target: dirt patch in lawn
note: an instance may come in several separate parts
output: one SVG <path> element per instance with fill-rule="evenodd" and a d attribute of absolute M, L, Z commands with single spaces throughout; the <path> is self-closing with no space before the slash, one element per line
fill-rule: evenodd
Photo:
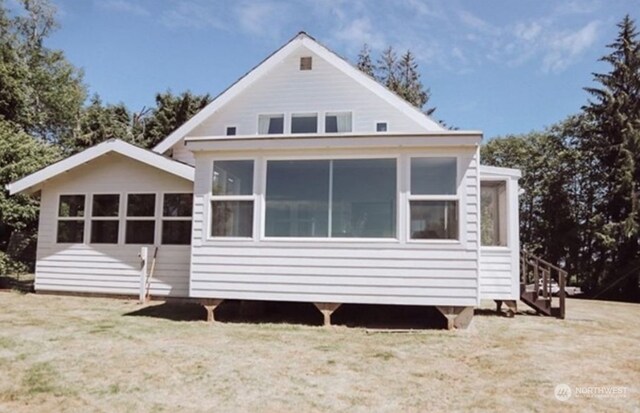
<path fill-rule="evenodd" d="M 335 315 L 338 322 L 356 327 L 340 326 L 328 329 L 314 325 L 323 321 L 319 314 L 296 314 L 292 323 L 276 311 L 264 318 L 227 311 L 225 322 L 209 325 L 203 321 L 204 313 L 196 306 L 175 306 L 156 303 L 142 306 L 131 300 L 53 296 L 1 292 L 0 303 L 0 411 L 15 412 L 48 411 L 209 411 L 447 411 L 640 411 L 640 326 L 640 305 L 604 302 L 569 300 L 567 321 L 521 314 L 512 319 L 496 316 L 489 304 L 477 314 L 468 331 L 450 331 L 428 328 L 407 333 L 375 332 L 363 327 L 377 327 L 376 320 L 382 320 L 385 327 L 417 317 L 421 327 L 433 327 L 410 309 L 387 311 L 383 308 L 366 308 L 370 325 L 340 309 Z M 581 387 L 623 386 L 625 397 L 590 397 L 574 395 L 563 403 L 553 395 L 557 384 Z"/>

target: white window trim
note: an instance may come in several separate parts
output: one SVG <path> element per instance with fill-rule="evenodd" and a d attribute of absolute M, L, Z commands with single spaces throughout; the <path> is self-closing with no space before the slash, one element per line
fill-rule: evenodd
<path fill-rule="evenodd" d="M 319 133 L 326 134 L 331 136 L 335 136 L 346 135 L 354 133 L 355 115 L 355 111 L 348 109 L 343 110 L 328 110 L 321 112 L 322 119 L 319 121 L 321 125 L 321 130 L 319 127 Z M 327 115 L 334 114 L 344 114 L 347 113 L 351 114 L 351 132 L 326 132 L 326 119 Z"/>
<path fill-rule="evenodd" d="M 124 245 L 125 236 L 124 231 L 123 217 L 125 212 L 126 203 L 122 201 L 126 193 L 120 192 L 112 192 L 108 191 L 106 192 L 91 192 L 87 193 L 87 197 L 89 197 L 89 210 L 88 217 L 89 223 L 88 228 L 85 229 L 87 234 L 87 244 L 92 245 L 110 246 L 119 245 Z M 92 242 L 92 221 L 118 221 L 118 238 L 116 243 L 98 243 Z M 93 198 L 97 195 L 119 195 L 118 214 L 119 215 L 110 217 L 93 217 Z"/>
<path fill-rule="evenodd" d="M 257 203 L 256 186 L 258 178 L 258 170 L 256 157 L 238 156 L 225 156 L 223 157 L 215 157 L 209 160 L 209 172 L 207 195 L 206 193 L 207 204 L 205 208 L 207 212 L 207 216 L 206 221 L 207 225 L 206 232 L 206 241 L 251 241 L 256 239 L 256 219 L 258 215 L 257 210 Z M 212 236 L 212 201 L 253 201 L 253 218 L 252 233 L 251 237 L 236 237 Z M 212 193 L 214 170 L 214 165 L 216 161 L 236 161 L 240 161 L 253 160 L 253 187 L 252 195 L 213 195 Z"/>
<path fill-rule="evenodd" d="M 159 193 L 152 191 L 133 191 L 124 193 L 124 214 L 121 225 L 124 230 L 122 244 L 128 246 L 132 245 L 134 246 L 159 245 L 157 216 L 158 218 L 158 203 Z M 152 244 L 142 243 L 126 243 L 126 233 L 127 221 L 154 221 L 154 239 Z M 128 199 L 129 195 L 155 195 L 154 202 L 154 216 L 128 216 Z"/>
<path fill-rule="evenodd" d="M 157 212 L 158 221 L 156 226 L 157 230 L 157 245 L 176 247 L 185 247 L 190 248 L 193 241 L 193 218 L 195 206 L 194 202 L 195 200 L 195 196 L 193 192 L 183 191 L 162 191 L 160 194 L 160 201 Z M 192 226 L 191 228 L 190 241 L 188 244 L 172 244 L 168 243 L 166 244 L 162 242 L 162 225 L 164 221 L 170 221 L 191 222 Z M 164 216 L 164 204 L 165 196 L 169 194 L 188 194 L 192 195 L 191 216 Z"/>
<path fill-rule="evenodd" d="M 512 243 L 511 236 L 511 224 L 510 226 L 511 212 L 509 206 L 509 195 L 511 190 L 510 185 L 510 179 L 505 177 L 480 177 L 480 192 L 478 195 L 479 208 L 478 213 L 478 217 L 480 224 L 480 232 L 478 238 L 478 243 L 481 249 L 483 250 L 499 252 L 506 252 L 511 250 Z M 505 195 L 506 201 L 504 206 L 505 220 L 505 231 L 506 245 L 482 245 L 482 226 L 481 219 L 482 215 L 481 206 L 482 201 L 481 196 L 481 188 L 483 182 L 491 182 L 504 184 L 506 193 Z"/>
<path fill-rule="evenodd" d="M 401 239 L 400 234 L 401 210 L 401 172 L 402 168 L 401 155 L 397 154 L 388 155 L 384 154 L 368 154 L 364 155 L 342 154 L 334 154 L 329 156 L 325 155 L 293 155 L 273 156 L 263 157 L 261 164 L 261 180 L 260 184 L 262 190 L 260 195 L 261 201 L 260 216 L 259 241 L 275 242 L 332 243 L 400 243 Z M 302 161 L 307 160 L 323 160 L 330 161 L 345 159 L 394 159 L 396 162 L 396 220 L 395 237 L 381 238 L 372 238 L 326 237 L 266 237 L 266 193 L 267 171 L 267 163 L 271 161 L 288 160 L 293 161 L 298 160 Z M 331 221 L 331 205 L 329 205 L 329 219 L 328 224 L 330 229 Z M 330 187 L 330 196 L 332 191 Z"/>
<path fill-rule="evenodd" d="M 288 130 L 291 135 L 307 135 L 311 134 L 311 135 L 320 133 L 320 112 L 291 112 L 289 115 L 289 128 Z M 298 132 L 294 133 L 292 130 L 293 117 L 310 117 L 316 115 L 316 132 Z"/>
<path fill-rule="evenodd" d="M 464 176 L 461 172 L 461 156 L 453 154 L 426 152 L 414 153 L 407 156 L 405 164 L 406 182 L 406 201 L 404 205 L 406 215 L 404 224 L 406 228 L 405 241 L 408 244 L 438 244 L 461 245 L 463 241 L 463 228 L 465 225 L 462 202 L 461 189 Z M 411 238 L 411 214 L 410 205 L 411 201 L 457 201 L 458 226 L 456 239 L 417 239 Z M 411 167 L 412 159 L 417 158 L 439 158 L 437 157 L 456 158 L 456 195 L 413 195 L 411 192 Z"/>
<path fill-rule="evenodd" d="M 272 134 L 264 134 L 267 135 L 282 135 L 286 134 L 287 128 L 287 120 L 289 116 L 287 112 L 268 112 L 264 113 L 258 113 L 256 119 L 256 134 L 260 136 L 260 116 L 268 116 L 272 117 L 281 116 L 283 117 L 283 129 L 282 133 Z M 226 134 L 226 127 L 225 132 Z"/>
<path fill-rule="evenodd" d="M 88 203 L 88 198 L 87 194 L 81 193 L 57 193 L 57 208 L 56 219 L 54 244 L 65 245 L 82 245 L 88 242 L 86 236 L 87 231 Z M 84 225 L 83 224 L 82 242 L 78 243 L 74 242 L 59 242 L 58 239 L 59 221 L 82 221 Z M 60 216 L 60 204 L 62 196 L 84 196 L 84 215 L 76 217 L 64 217 Z"/>
<path fill-rule="evenodd" d="M 373 124 L 373 133 L 378 134 L 390 133 L 390 122 L 386 120 L 375 120 Z M 377 130 L 377 125 L 380 123 L 385 123 L 387 126 L 387 130 L 383 132 Z"/>

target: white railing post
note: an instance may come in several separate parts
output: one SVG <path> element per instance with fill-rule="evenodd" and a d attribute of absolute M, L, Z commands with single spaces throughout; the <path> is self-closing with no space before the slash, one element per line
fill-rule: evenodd
<path fill-rule="evenodd" d="M 140 283 L 139 300 L 141 304 L 144 304 L 146 300 L 146 283 L 147 279 L 148 257 L 148 247 L 141 247 L 140 253 L 140 257 L 142 261 L 141 265 L 140 276 Z"/>

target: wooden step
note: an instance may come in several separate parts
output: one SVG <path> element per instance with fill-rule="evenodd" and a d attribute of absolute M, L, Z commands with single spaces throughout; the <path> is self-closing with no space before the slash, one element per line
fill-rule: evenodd
<path fill-rule="evenodd" d="M 550 316 L 554 315 L 552 309 L 551 298 L 538 297 L 537 292 L 525 292 L 521 294 L 521 300 L 530 307 L 537 311 L 539 313 L 545 315 Z"/>

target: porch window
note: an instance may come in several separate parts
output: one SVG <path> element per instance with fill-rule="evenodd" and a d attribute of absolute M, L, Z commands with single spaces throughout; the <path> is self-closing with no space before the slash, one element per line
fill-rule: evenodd
<path fill-rule="evenodd" d="M 91 243 L 100 244 L 117 244 L 119 235 L 119 215 L 120 195 L 116 194 L 103 194 L 99 195 L 93 195 L 91 227 Z"/>
<path fill-rule="evenodd" d="M 168 193 L 164 194 L 162 220 L 162 244 L 177 245 L 189 245 L 191 242 L 192 216 L 193 195 L 189 193 Z"/>
<path fill-rule="evenodd" d="M 486 246 L 507 246 L 506 221 L 506 182 L 502 181 L 483 181 L 481 184 L 481 245 Z"/>
<path fill-rule="evenodd" d="M 85 214 L 85 195 L 61 195 L 59 199 L 57 230 L 57 243 L 84 243 L 84 232 L 85 224 L 84 220 Z"/>
<path fill-rule="evenodd" d="M 213 163 L 213 171 L 211 205 L 211 237 L 253 237 L 254 187 L 254 160 L 221 160 Z"/>
<path fill-rule="evenodd" d="M 277 114 L 275 115 L 259 115 L 258 120 L 258 134 L 262 135 L 271 134 L 282 134 L 284 131 L 284 114 Z"/>
<path fill-rule="evenodd" d="M 325 118 L 325 133 L 347 133 L 352 131 L 352 116 L 351 112 L 345 112 L 343 113 L 326 113 Z"/>
<path fill-rule="evenodd" d="M 458 208 L 457 185 L 457 162 L 455 157 L 417 157 L 410 160 L 410 193 L 409 197 L 410 221 L 410 239 L 458 239 Z"/>
<path fill-rule="evenodd" d="M 155 240 L 155 218 L 156 198 L 156 194 L 127 194 L 127 203 L 125 239 L 125 244 L 154 244 Z"/>
<path fill-rule="evenodd" d="M 318 118 L 317 114 L 293 114 L 291 117 L 291 134 L 304 133 L 317 133 L 318 129 Z"/>
<path fill-rule="evenodd" d="M 345 159 L 343 160 L 311 160 L 267 161 L 267 185 L 266 192 L 265 237 L 365 238 L 387 238 L 396 237 L 396 159 Z"/>

